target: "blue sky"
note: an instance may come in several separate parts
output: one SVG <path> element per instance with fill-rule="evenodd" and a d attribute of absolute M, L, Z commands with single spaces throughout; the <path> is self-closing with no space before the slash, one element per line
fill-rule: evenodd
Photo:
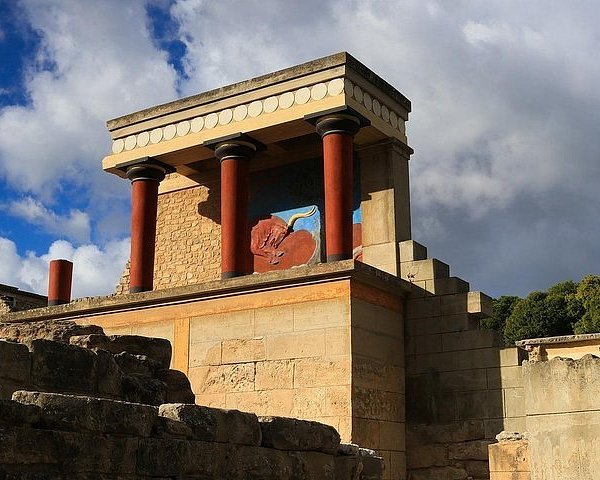
<path fill-rule="evenodd" d="M 429 254 L 451 264 L 453 273 L 470 281 L 471 287 L 494 295 L 521 294 L 600 270 L 600 227 L 598 186 L 600 182 L 600 61 L 597 54 L 600 38 L 595 22 L 600 9 L 592 0 L 568 4 L 552 0 L 490 2 L 415 0 L 249 1 L 163 0 L 0 0 L 0 282 L 44 293 L 48 260 L 60 256 L 76 261 L 74 295 L 92 295 L 112 292 L 128 255 L 129 184 L 100 170 L 100 160 L 110 149 L 104 121 L 135 110 L 213 88 L 346 49 L 404 93 L 414 104 L 408 126 L 409 142 L 416 152 L 411 161 L 413 238 L 429 247 Z"/>

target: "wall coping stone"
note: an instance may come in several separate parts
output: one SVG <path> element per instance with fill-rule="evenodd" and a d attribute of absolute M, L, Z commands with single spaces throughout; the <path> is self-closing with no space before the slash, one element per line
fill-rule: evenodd
<path fill-rule="evenodd" d="M 563 344 L 594 340 L 600 340 L 600 333 L 594 333 L 590 334 L 570 335 L 538 338 L 521 340 L 514 343 L 517 347 L 524 348 L 527 346 L 550 344 Z"/>

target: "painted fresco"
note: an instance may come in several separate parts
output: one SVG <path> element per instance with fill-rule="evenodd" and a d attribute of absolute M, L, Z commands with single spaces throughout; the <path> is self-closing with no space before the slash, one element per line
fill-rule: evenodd
<path fill-rule="evenodd" d="M 250 188 L 250 265 L 253 272 L 262 272 L 287 269 L 299 266 L 319 263 L 324 260 L 324 229 L 323 172 L 321 159 L 313 159 L 253 173 L 251 177 Z M 354 258 L 361 260 L 361 225 L 359 176 L 355 169 L 353 233 Z"/>

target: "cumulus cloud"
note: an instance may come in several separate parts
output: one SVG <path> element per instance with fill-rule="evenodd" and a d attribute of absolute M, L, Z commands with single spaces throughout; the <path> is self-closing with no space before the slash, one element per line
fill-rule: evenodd
<path fill-rule="evenodd" d="M 105 247 L 101 248 L 93 244 L 88 244 L 77 247 L 65 240 L 59 240 L 52 243 L 46 253 L 38 255 L 33 252 L 27 252 L 24 256 L 19 255 L 15 243 L 9 239 L 0 237 L 0 264 L 4 266 L 0 271 L 0 283 L 13 285 L 27 291 L 31 291 L 46 295 L 48 283 L 48 266 L 51 259 L 66 259 L 74 262 L 72 298 L 96 295 L 107 294 L 114 292 L 129 255 L 129 239 L 107 243 Z"/>
<path fill-rule="evenodd" d="M 77 209 L 70 210 L 68 214 L 63 216 L 59 215 L 45 207 L 41 202 L 29 196 L 19 200 L 11 201 L 5 209 L 5 212 L 13 216 L 18 217 L 34 225 L 41 227 L 44 231 L 57 236 L 73 240 L 79 243 L 89 242 L 91 229 L 89 217 L 87 213 Z"/>

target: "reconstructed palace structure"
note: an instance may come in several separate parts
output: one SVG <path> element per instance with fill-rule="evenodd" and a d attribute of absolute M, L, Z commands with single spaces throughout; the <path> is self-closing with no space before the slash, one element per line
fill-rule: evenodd
<path fill-rule="evenodd" d="M 102 327 L 107 334 L 134 334 L 169 339 L 173 349 L 171 367 L 188 375 L 198 405 L 319 421 L 337 428 L 342 440 L 376 450 L 385 462 L 385 479 L 530 479 L 528 442 L 518 435 L 496 444 L 495 436 L 504 430 L 523 432 L 561 412 L 560 398 L 550 411 L 526 392 L 528 385 L 523 365 L 525 350 L 505 346 L 496 332 L 479 329 L 479 319 L 491 315 L 491 299 L 450 274 L 449 265 L 428 256 L 426 247 L 412 240 L 409 179 L 410 148 L 405 130 L 412 104 L 399 91 L 345 52 L 108 121 L 113 151 L 102 160 L 103 169 L 132 183 L 131 258 L 115 295 L 81 300 L 70 304 L 11 314 L 9 321 L 64 319 Z M 551 447 L 530 437 L 532 451 Z M 557 372 L 545 369 L 547 381 Z"/>

